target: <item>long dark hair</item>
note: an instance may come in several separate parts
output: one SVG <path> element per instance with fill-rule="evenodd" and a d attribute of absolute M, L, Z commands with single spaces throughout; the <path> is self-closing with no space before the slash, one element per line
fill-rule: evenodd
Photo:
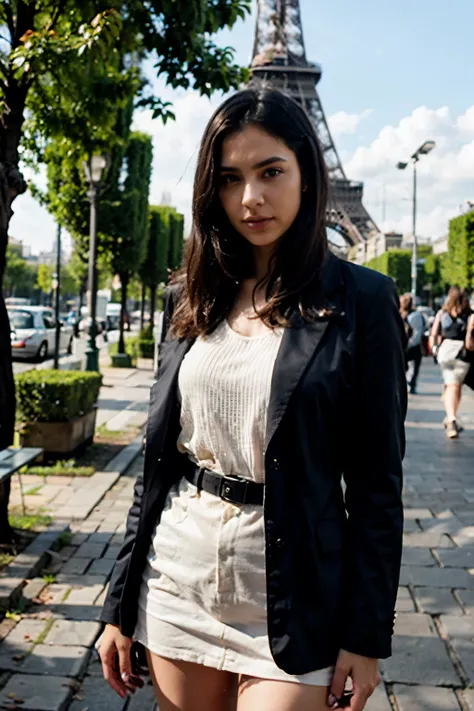
<path fill-rule="evenodd" d="M 301 208 L 293 224 L 279 240 L 270 260 L 268 275 L 255 287 L 254 298 L 258 286 L 266 287 L 266 304 L 257 313 L 268 326 L 287 325 L 292 310 L 298 309 L 305 320 L 313 321 L 322 305 L 320 290 L 320 273 L 327 249 L 325 218 L 328 194 L 328 176 L 321 148 L 309 118 L 297 102 L 275 89 L 263 86 L 238 92 L 222 104 L 210 119 L 202 139 L 194 183 L 192 232 L 187 242 L 182 277 L 183 286 L 170 326 L 175 337 L 195 337 L 211 333 L 230 311 L 239 289 L 239 282 L 253 275 L 254 264 L 252 246 L 232 226 L 225 213 L 219 197 L 219 182 L 221 151 L 224 139 L 248 125 L 255 125 L 284 142 L 296 155 L 302 176 Z"/>
<path fill-rule="evenodd" d="M 469 298 L 465 290 L 456 285 L 451 287 L 448 292 L 446 300 L 442 308 L 447 313 L 456 318 L 460 316 L 465 317 L 470 314 Z"/>

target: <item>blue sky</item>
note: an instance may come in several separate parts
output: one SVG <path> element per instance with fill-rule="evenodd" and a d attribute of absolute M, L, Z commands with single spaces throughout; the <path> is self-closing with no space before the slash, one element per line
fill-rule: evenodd
<path fill-rule="evenodd" d="M 322 64 L 323 76 L 318 88 L 348 177 L 365 181 L 365 203 L 381 227 L 408 232 L 410 225 L 410 184 L 408 172 L 401 173 L 394 168 L 397 161 L 409 155 L 426 139 L 437 140 L 437 149 L 420 164 L 419 226 L 423 236 L 434 237 L 447 231 L 449 219 L 459 213 L 466 199 L 474 200 L 474 3 L 470 0 L 400 0 L 396 3 L 346 0 L 300 0 L 308 59 Z M 214 97 L 211 102 L 191 94 L 170 92 L 160 80 L 157 85 L 165 96 L 175 101 L 178 122 L 165 128 L 145 112 L 136 115 L 135 126 L 153 134 L 155 150 L 152 201 L 160 201 L 163 191 L 170 192 L 174 203 L 188 216 L 195 155 L 204 126 L 221 97 Z M 28 196 L 15 201 L 11 234 L 31 245 L 35 252 L 50 248 L 54 235 L 54 225 L 50 217 Z M 237 61 L 247 65 L 252 51 L 256 8 L 251 16 L 229 31 L 220 32 L 218 41 L 235 47 Z M 381 206 L 383 193 L 386 197 L 385 210 Z M 387 221 L 380 225 L 384 213 Z"/>

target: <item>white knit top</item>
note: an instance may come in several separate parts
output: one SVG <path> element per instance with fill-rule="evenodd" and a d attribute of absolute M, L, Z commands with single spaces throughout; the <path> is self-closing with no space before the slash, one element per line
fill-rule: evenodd
<path fill-rule="evenodd" d="M 195 463 L 227 475 L 238 475 L 260 482 L 264 482 L 264 465 L 263 454 L 267 421 L 267 414 L 274 363 L 280 346 L 284 329 L 280 328 L 252 337 L 243 336 L 235 332 L 225 319 L 212 334 L 198 339 L 185 357 L 180 369 L 178 385 L 181 398 L 181 433 L 178 440 L 178 448 L 183 452 L 188 452 Z"/>

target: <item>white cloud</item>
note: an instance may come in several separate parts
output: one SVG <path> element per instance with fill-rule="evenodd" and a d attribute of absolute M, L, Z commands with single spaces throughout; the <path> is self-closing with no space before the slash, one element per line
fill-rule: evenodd
<path fill-rule="evenodd" d="M 472 106 L 462 115 L 457 118 L 456 124 L 459 130 L 469 135 L 474 136 L 474 106 Z"/>
<path fill-rule="evenodd" d="M 335 138 L 345 134 L 355 134 L 358 127 L 361 122 L 372 114 L 372 109 L 367 109 L 359 114 L 350 114 L 344 111 L 340 111 L 328 117 L 328 122 L 331 133 Z"/>
<path fill-rule="evenodd" d="M 365 181 L 365 203 L 380 228 L 411 232 L 412 165 L 404 171 L 396 170 L 397 161 L 407 161 L 420 145 L 427 140 L 435 140 L 436 146 L 432 153 L 421 158 L 418 164 L 418 210 L 417 231 L 420 236 L 433 237 L 447 233 L 449 219 L 460 213 L 466 199 L 474 197 L 474 105 L 461 116 L 453 117 L 448 107 L 433 109 L 423 106 L 415 109 L 410 116 L 402 118 L 397 124 L 385 126 L 371 144 L 358 147 L 345 163 L 344 167 L 347 175 L 352 179 Z M 386 221 L 382 220 L 384 196 Z"/>
<path fill-rule="evenodd" d="M 171 193 L 173 205 L 186 215 L 186 228 L 189 229 L 190 223 L 192 196 L 192 186 L 201 137 L 213 112 L 222 101 L 222 97 L 217 96 L 210 100 L 195 93 L 188 93 L 173 101 L 173 108 L 177 120 L 164 125 L 160 119 L 152 120 L 151 111 L 145 110 L 134 114 L 133 128 L 150 134 L 153 138 L 153 172 L 150 196 L 150 204 L 160 203 L 164 191 Z"/>
<path fill-rule="evenodd" d="M 474 105 L 455 117 L 447 106 L 433 109 L 422 105 L 396 123 L 383 127 L 372 141 L 353 150 L 349 149 L 360 122 L 370 114 L 370 109 L 358 114 L 339 112 L 329 118 L 346 174 L 350 179 L 365 181 L 364 202 L 380 228 L 411 232 L 411 210 L 412 178 L 411 167 L 404 171 L 396 170 L 397 161 L 408 159 L 426 139 L 436 140 L 436 149 L 429 155 L 422 158 L 418 165 L 418 232 L 420 236 L 433 237 L 447 232 L 449 219 L 458 214 L 466 199 L 474 199 Z M 150 111 L 136 112 L 134 119 L 134 129 L 146 131 L 153 136 L 154 155 L 150 202 L 160 203 L 164 191 L 171 193 L 173 205 L 185 214 L 187 230 L 190 226 L 192 186 L 199 145 L 205 127 L 214 110 L 223 101 L 220 95 L 210 100 L 193 93 L 182 93 L 173 97 L 176 121 L 163 125 L 160 119 L 152 120 Z M 49 214 L 28 195 L 19 197 L 14 204 L 15 213 L 11 225 L 11 235 L 32 245 L 34 251 L 52 247 L 56 227 Z M 385 190 L 385 212 L 382 206 Z"/>

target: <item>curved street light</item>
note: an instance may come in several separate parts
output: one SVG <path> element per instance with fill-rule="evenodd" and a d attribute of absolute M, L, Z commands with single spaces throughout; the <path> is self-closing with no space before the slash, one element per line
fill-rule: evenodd
<path fill-rule="evenodd" d="M 413 240 L 412 263 L 411 271 L 412 285 L 412 295 L 416 304 L 417 284 L 417 240 L 416 229 L 417 207 L 417 163 L 422 155 L 426 155 L 432 151 L 437 144 L 432 140 L 428 140 L 423 143 L 411 157 L 409 161 L 405 162 L 398 162 L 397 169 L 404 170 L 408 166 L 409 162 L 413 162 L 413 210 L 412 214 L 413 234 Z"/>

